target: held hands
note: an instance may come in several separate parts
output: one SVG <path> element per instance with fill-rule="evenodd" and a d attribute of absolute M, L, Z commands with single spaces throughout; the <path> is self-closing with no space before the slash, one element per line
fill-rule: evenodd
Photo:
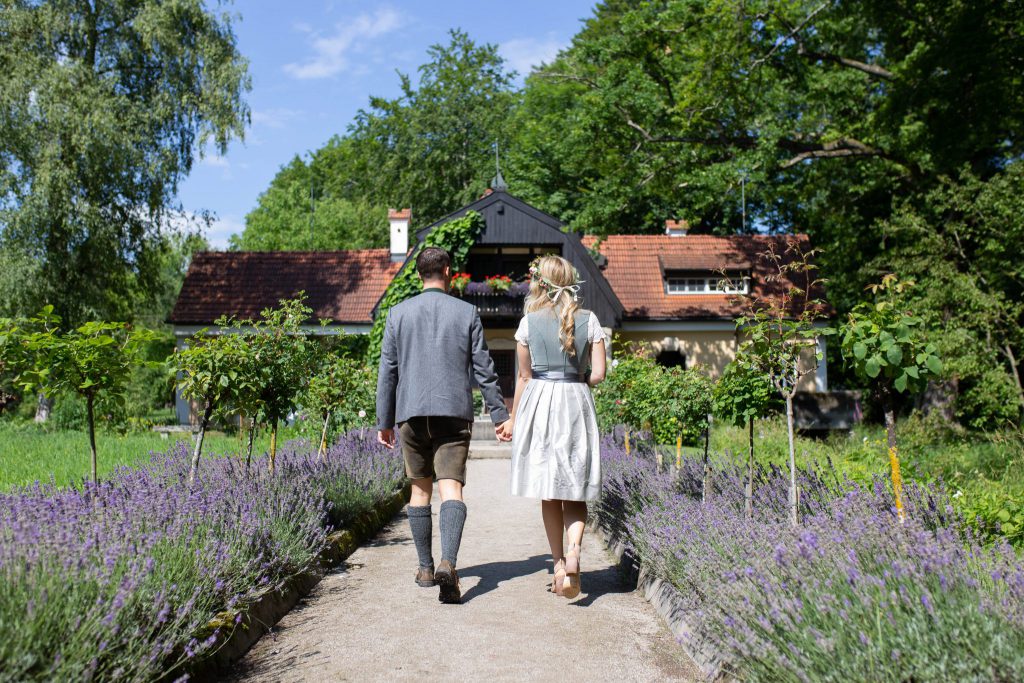
<path fill-rule="evenodd" d="M 393 428 L 378 430 L 377 440 L 379 444 L 383 445 L 389 449 L 394 449 L 395 443 L 396 441 L 395 432 Z"/>
<path fill-rule="evenodd" d="M 495 426 L 496 438 L 501 442 L 507 442 L 511 441 L 514 427 L 514 419 L 509 419 L 498 425 Z"/>

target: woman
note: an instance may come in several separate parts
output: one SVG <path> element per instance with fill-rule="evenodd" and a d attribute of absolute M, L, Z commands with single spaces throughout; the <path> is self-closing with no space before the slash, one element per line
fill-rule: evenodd
<path fill-rule="evenodd" d="M 525 303 L 525 314 L 516 333 L 519 372 L 509 427 L 513 437 L 512 474 L 512 495 L 541 498 L 542 515 L 554 564 L 553 592 L 570 599 L 580 594 L 580 551 L 587 515 L 587 501 L 598 497 L 601 485 L 599 437 L 595 406 L 589 389 L 604 380 L 606 366 L 604 333 L 594 313 L 579 308 L 578 295 L 580 281 L 573 265 L 559 256 L 543 256 L 530 267 L 530 290 Z M 563 528 L 567 536 L 568 548 L 563 548 Z"/>

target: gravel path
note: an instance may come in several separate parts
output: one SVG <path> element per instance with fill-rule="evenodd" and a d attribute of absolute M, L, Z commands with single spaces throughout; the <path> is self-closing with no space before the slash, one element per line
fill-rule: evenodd
<path fill-rule="evenodd" d="M 588 534 L 583 546 L 583 594 L 572 603 L 546 592 L 550 566 L 538 502 L 508 495 L 508 460 L 470 460 L 465 493 L 469 514 L 459 558 L 464 605 L 439 605 L 436 588 L 420 588 L 412 582 L 417 560 L 404 513 L 333 572 L 248 653 L 237 667 L 235 681 L 513 681 L 638 681 L 701 680 L 698 671 L 642 596 L 623 587 L 611 558 L 596 538 Z M 440 500 L 434 491 L 435 561 L 440 560 L 437 512 Z"/>

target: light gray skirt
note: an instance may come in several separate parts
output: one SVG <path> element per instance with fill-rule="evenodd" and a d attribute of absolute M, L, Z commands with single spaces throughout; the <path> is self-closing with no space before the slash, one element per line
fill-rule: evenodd
<path fill-rule="evenodd" d="M 521 398 L 512 440 L 511 481 L 511 495 L 554 500 L 584 501 L 597 499 L 601 490 L 600 439 L 595 406 L 589 386 L 581 382 L 561 382 L 533 379 L 527 383 Z"/>

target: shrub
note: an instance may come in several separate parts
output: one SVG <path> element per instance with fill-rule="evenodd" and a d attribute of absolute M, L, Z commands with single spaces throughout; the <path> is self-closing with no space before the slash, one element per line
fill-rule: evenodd
<path fill-rule="evenodd" d="M 726 466 L 715 473 L 714 495 L 702 504 L 699 500 L 701 461 L 688 457 L 677 478 L 658 473 L 651 460 L 626 456 L 611 443 L 604 444 L 605 488 L 597 513 L 603 525 L 624 533 L 646 567 L 677 587 L 692 629 L 688 637 L 721 655 L 734 675 L 748 681 L 886 681 L 1019 680 L 1024 674 L 1024 568 L 1009 546 L 982 547 L 963 525 L 942 490 L 909 485 L 905 489 L 905 524 L 897 524 L 893 495 L 882 479 L 867 487 L 840 481 L 812 468 L 797 471 L 803 526 L 794 529 L 789 523 L 787 474 L 778 468 L 757 468 L 756 513 L 749 519 L 743 512 L 743 478 L 740 469 Z"/>
<path fill-rule="evenodd" d="M 277 589 L 287 577 L 311 568 L 332 526 L 344 526 L 396 488 L 405 476 L 399 457 L 370 441 L 349 436 L 330 449 L 323 462 L 309 455 L 307 444 L 286 445 L 280 453 L 276 477 L 262 467 L 247 470 L 239 460 L 224 458 L 207 459 L 196 485 L 189 485 L 189 452 L 183 444 L 164 454 L 155 454 L 149 466 L 124 470 L 98 484 L 86 484 L 81 490 L 34 486 L 0 496 L 0 615 L 0 681 L 175 679 L 187 662 L 206 653 L 213 642 L 206 624 L 221 609 L 242 610 L 261 594 Z"/>

